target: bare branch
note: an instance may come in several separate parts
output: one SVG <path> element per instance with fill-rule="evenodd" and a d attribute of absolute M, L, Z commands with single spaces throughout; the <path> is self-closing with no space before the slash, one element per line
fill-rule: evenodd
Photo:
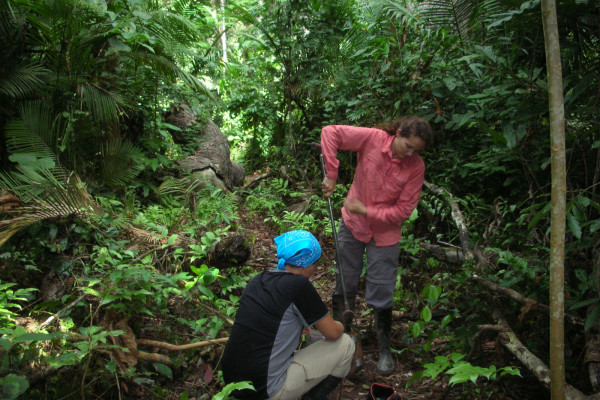
<path fill-rule="evenodd" d="M 534 354 L 529 351 L 520 341 L 510 327 L 507 321 L 503 319 L 499 310 L 494 310 L 494 317 L 499 325 L 507 329 L 500 333 L 498 337 L 503 346 L 525 366 L 549 391 L 551 383 L 550 369 Z M 600 394 L 596 394 L 588 396 L 584 394 L 577 389 L 569 385 L 566 385 L 565 392 L 565 400 L 600 400 Z"/>
<path fill-rule="evenodd" d="M 523 305 L 521 318 L 526 313 L 532 308 L 537 308 L 548 314 L 550 310 L 548 306 L 533 299 L 527 297 L 512 289 L 501 286 L 495 283 L 480 277 L 474 276 L 470 278 L 479 283 L 486 288 L 515 300 Z M 569 314 L 565 314 L 565 318 L 574 326 L 583 327 L 585 322 L 583 319 Z"/>

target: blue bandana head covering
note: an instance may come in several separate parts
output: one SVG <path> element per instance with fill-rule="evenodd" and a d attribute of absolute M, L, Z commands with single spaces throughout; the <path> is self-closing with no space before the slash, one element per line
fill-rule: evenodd
<path fill-rule="evenodd" d="M 319 258 L 321 254 L 321 248 L 317 240 L 310 232 L 301 230 L 294 230 L 286 233 L 275 238 L 274 240 L 277 246 L 277 252 L 278 260 L 277 269 L 281 270 L 285 270 L 285 263 L 300 267 L 307 267 L 315 263 Z"/>

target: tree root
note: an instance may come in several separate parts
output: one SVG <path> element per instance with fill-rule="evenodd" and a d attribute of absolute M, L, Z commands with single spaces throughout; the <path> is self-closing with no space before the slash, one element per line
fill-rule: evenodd
<path fill-rule="evenodd" d="M 221 344 L 228 342 L 228 338 L 217 338 L 219 339 L 206 340 L 206 341 L 191 343 L 183 345 L 176 345 L 164 342 L 146 339 L 137 339 L 136 342 L 139 346 L 140 345 L 159 348 L 164 349 L 170 351 L 183 351 L 203 347 L 210 345 Z"/>

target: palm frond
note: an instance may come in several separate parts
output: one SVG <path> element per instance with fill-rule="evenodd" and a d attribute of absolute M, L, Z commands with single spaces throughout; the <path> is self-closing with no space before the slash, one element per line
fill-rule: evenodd
<path fill-rule="evenodd" d="M 71 174 L 66 181 L 59 180 L 49 169 L 42 167 L 36 169 L 18 167 L 21 173 L 8 173 L 0 172 L 0 187 L 10 190 L 18 196 L 23 202 L 24 206 L 13 208 L 7 212 L 8 218 L 0 220 L 0 246 L 17 232 L 33 223 L 47 219 L 75 215 L 81 218 L 86 218 L 93 213 L 97 213 L 99 209 L 98 205 L 94 202 L 77 176 Z"/>
<path fill-rule="evenodd" d="M 7 146 L 10 152 L 9 159 L 16 164 L 15 171 L 0 171 L 0 188 L 9 190 L 21 200 L 22 206 L 13 208 L 5 212 L 8 217 L 0 221 L 0 245 L 21 229 L 35 222 L 50 218 L 72 215 L 84 216 L 99 208 L 91 198 L 82 183 L 76 175 L 67 171 L 61 166 L 56 153 L 57 139 L 62 129 L 61 119 L 53 117 L 49 106 L 40 102 L 28 102 L 21 106 L 21 119 L 7 122 L 5 131 Z"/>
<path fill-rule="evenodd" d="M 142 155 L 141 151 L 135 147 L 132 143 L 119 137 L 114 137 L 102 146 L 102 157 L 100 161 L 102 179 L 110 186 L 117 185 L 125 185 L 138 175 L 143 168 L 141 161 Z"/>
<path fill-rule="evenodd" d="M 466 39 L 470 33 L 471 22 L 477 2 L 470 0 L 427 0 L 418 3 L 417 7 L 420 14 L 424 16 L 424 22 L 427 26 L 435 28 L 443 28 L 449 31 L 454 31 L 457 36 L 462 40 Z"/>
<path fill-rule="evenodd" d="M 11 67 L 5 65 L 4 68 L 5 73 L 0 78 L 0 92 L 15 99 L 21 99 L 39 89 L 44 83 L 40 77 L 48 71 L 40 65 L 36 64 L 24 64 Z M 11 62 L 11 60 L 6 60 L 7 64 Z"/>
<path fill-rule="evenodd" d="M 423 17 L 423 21 L 427 27 L 437 29 L 443 29 L 449 32 L 453 32 L 459 37 L 461 41 L 471 41 L 479 37 L 483 37 L 489 29 L 493 28 L 512 18 L 513 14 L 523 12 L 523 10 L 517 11 L 512 11 L 507 9 L 507 5 L 499 0 L 421 0 L 416 5 L 416 9 Z"/>
<path fill-rule="evenodd" d="M 54 118 L 48 105 L 39 101 L 23 103 L 20 108 L 21 119 L 13 120 L 9 121 L 5 127 L 5 134 L 7 146 L 12 158 L 17 158 L 13 161 L 18 163 L 22 166 L 33 160 L 48 160 L 43 163 L 48 168 L 57 168 L 56 175 L 64 179 L 67 177 L 60 173 L 60 165 L 57 154 L 58 138 L 63 130 L 63 119 L 59 116 Z"/>
<path fill-rule="evenodd" d="M 188 43 L 198 41 L 200 38 L 196 26 L 188 19 L 180 15 L 164 11 L 158 11 L 150 14 L 150 19 L 153 23 L 148 25 L 147 29 L 162 40 L 164 44 L 177 43 L 187 45 Z"/>
<path fill-rule="evenodd" d="M 206 85 L 199 79 L 195 76 L 187 72 L 171 61 L 164 56 L 146 53 L 141 53 L 139 52 L 130 54 L 129 56 L 139 62 L 151 65 L 155 70 L 158 73 L 166 78 L 175 79 L 179 79 L 196 91 L 214 100 L 214 95 Z"/>
<path fill-rule="evenodd" d="M 132 242 L 136 243 L 138 242 L 155 245 L 160 245 L 164 239 L 162 235 L 152 232 L 130 225 L 125 225 L 124 229 L 132 238 Z"/>
<path fill-rule="evenodd" d="M 118 122 L 120 106 L 124 106 L 124 100 L 118 93 L 114 93 L 87 82 L 83 82 L 78 85 L 77 92 L 83 102 L 91 112 L 93 116 L 102 122 L 108 124 Z"/>
<path fill-rule="evenodd" d="M 380 1 L 376 6 L 381 7 L 381 12 L 391 17 L 408 25 L 412 26 L 420 23 L 419 19 L 419 15 L 413 10 L 407 7 L 402 6 L 402 5 L 395 1 L 387 0 Z"/>

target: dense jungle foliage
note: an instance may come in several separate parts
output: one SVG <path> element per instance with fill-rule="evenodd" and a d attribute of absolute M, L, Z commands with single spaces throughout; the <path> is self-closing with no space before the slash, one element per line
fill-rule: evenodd
<path fill-rule="evenodd" d="M 416 311 L 403 338 L 420 367 L 406 383 L 450 380 L 462 398 L 498 398 L 497 388 L 485 384 L 515 373 L 528 374 L 514 359 L 498 365 L 465 356 L 473 349 L 480 324 L 493 324 L 492 311 L 500 308 L 522 342 L 548 365 L 548 314 L 481 287 L 475 276 L 548 305 L 550 214 L 550 173 L 549 114 L 544 41 L 539 0 L 505 0 L 0 0 L 0 212 L 0 399 L 127 398 L 226 398 L 235 387 L 224 387 L 218 368 L 219 345 L 172 352 L 143 343 L 148 339 L 180 345 L 227 337 L 242 289 L 257 270 L 252 263 L 226 268 L 207 259 L 211 247 L 236 232 L 244 236 L 255 260 L 270 258 L 272 234 L 298 228 L 313 231 L 331 252 L 331 227 L 320 190 L 321 169 L 311 144 L 319 141 L 320 129 L 329 123 L 370 126 L 406 115 L 421 115 L 434 127 L 435 144 L 421 155 L 427 166 L 425 187 L 417 210 L 404 226 L 399 284 L 395 296 L 397 311 Z M 600 312 L 599 246 L 600 230 L 600 4 L 599 0 L 561 0 L 557 2 L 565 98 L 567 165 L 567 234 L 565 238 L 566 312 L 582 324 L 566 322 L 566 381 L 587 394 L 594 392 L 584 353 L 586 339 L 598 332 Z M 251 184 L 223 189 L 203 187 L 177 163 L 196 151 L 199 131 L 211 119 L 229 139 L 232 160 L 243 164 L 247 176 L 262 176 Z M 463 250 L 450 202 L 462 211 L 474 256 L 454 263 L 434 258 L 425 245 Z M 352 178 L 353 155 L 343 153 L 338 187 L 332 199 L 338 213 Z M 165 116 L 185 103 L 198 119 L 184 130 L 168 122 Z M 304 209 L 289 208 L 302 199 Z"/>

